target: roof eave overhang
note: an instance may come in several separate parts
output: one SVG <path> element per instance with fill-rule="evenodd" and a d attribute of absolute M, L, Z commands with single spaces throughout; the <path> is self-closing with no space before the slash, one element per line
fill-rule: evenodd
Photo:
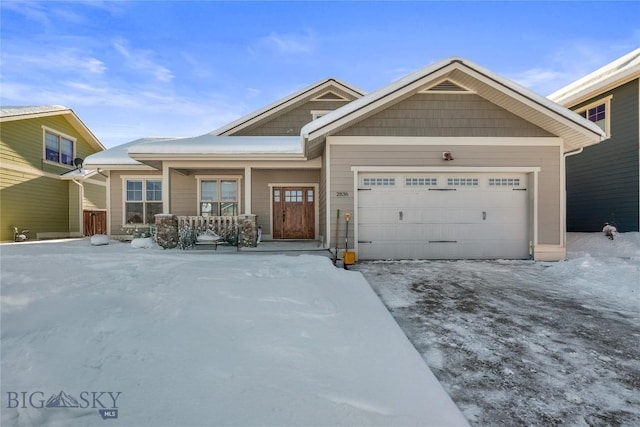
<path fill-rule="evenodd" d="M 175 160 L 184 161 L 231 161 L 235 160 L 240 161 L 262 161 L 266 160 L 271 161 L 292 161 L 304 161 L 308 160 L 304 154 L 300 153 L 287 153 L 265 154 L 248 153 L 246 154 L 237 153 L 223 154 L 199 153 L 165 153 L 161 154 L 135 153 L 129 153 L 130 158 L 143 163 L 151 161 L 171 161 Z"/>
<path fill-rule="evenodd" d="M 116 170 L 140 170 L 144 171 L 151 170 L 157 170 L 157 168 L 151 167 L 142 163 L 136 164 L 108 164 L 85 164 L 85 167 L 91 168 L 97 171 Z"/>
<path fill-rule="evenodd" d="M 52 111 L 32 113 L 28 113 L 10 116 L 0 117 L 0 122 L 6 122 L 10 121 L 32 119 L 55 116 L 64 116 L 68 119 L 70 123 L 96 151 L 103 151 L 106 149 L 103 145 L 72 109 L 61 109 Z"/>
<path fill-rule="evenodd" d="M 630 82 L 634 80 L 640 79 L 640 69 L 635 69 L 621 75 L 612 76 L 611 78 L 602 80 L 597 84 L 586 86 L 582 89 L 566 95 L 564 96 L 556 96 L 550 95 L 548 98 L 567 108 L 571 108 L 611 90 Z"/>

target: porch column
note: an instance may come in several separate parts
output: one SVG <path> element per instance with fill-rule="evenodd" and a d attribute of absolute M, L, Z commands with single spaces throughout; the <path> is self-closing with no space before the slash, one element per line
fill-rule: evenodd
<path fill-rule="evenodd" d="M 244 195 L 244 207 L 245 205 L 244 214 L 251 214 L 252 210 L 251 200 L 252 196 L 252 184 L 251 186 L 252 178 L 252 167 L 245 167 Z"/>
<path fill-rule="evenodd" d="M 171 213 L 170 192 L 170 170 L 168 165 L 164 161 L 163 163 L 162 186 L 163 213 Z"/>

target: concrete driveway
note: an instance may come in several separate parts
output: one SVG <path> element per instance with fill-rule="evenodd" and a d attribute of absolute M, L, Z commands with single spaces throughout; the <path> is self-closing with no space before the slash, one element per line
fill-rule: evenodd
<path fill-rule="evenodd" d="M 363 273 L 451 397 L 472 425 L 485 426 L 635 426 L 640 425 L 640 328 L 636 302 L 595 297 L 565 283 L 550 265 L 525 261 L 465 261 L 441 262 L 379 262 L 361 263 L 352 268 Z"/>

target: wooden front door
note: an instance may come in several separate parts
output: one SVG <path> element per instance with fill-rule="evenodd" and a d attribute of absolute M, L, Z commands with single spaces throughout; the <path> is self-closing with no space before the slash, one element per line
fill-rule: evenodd
<path fill-rule="evenodd" d="M 275 187 L 272 194 L 273 210 L 273 239 L 311 239 L 315 238 L 315 203 L 316 195 L 313 187 Z"/>
<path fill-rule="evenodd" d="M 96 234 L 106 234 L 106 211 L 94 211 L 85 210 L 83 213 L 83 236 L 92 236 Z"/>

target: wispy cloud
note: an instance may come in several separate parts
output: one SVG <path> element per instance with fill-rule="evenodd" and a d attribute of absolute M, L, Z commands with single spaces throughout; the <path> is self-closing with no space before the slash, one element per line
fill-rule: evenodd
<path fill-rule="evenodd" d="M 56 70 L 60 70 L 64 71 L 73 70 L 78 73 L 103 74 L 107 69 L 106 64 L 99 59 L 85 53 L 74 48 L 61 48 L 56 50 L 36 51 L 29 49 L 30 53 L 16 53 L 13 51 L 5 51 L 2 56 L 5 67 L 10 66 L 12 70 L 39 69 L 45 69 L 49 72 Z"/>
<path fill-rule="evenodd" d="M 249 53 L 258 53 L 265 50 L 282 54 L 307 54 L 312 53 L 318 40 L 310 30 L 303 33 L 282 33 L 272 32 L 268 35 L 259 39 L 249 47 Z"/>
<path fill-rule="evenodd" d="M 155 53 L 150 50 L 139 49 L 131 48 L 127 40 L 123 39 L 118 39 L 113 42 L 113 46 L 121 55 L 126 60 L 126 64 L 130 69 L 144 73 L 150 74 L 157 80 L 163 82 L 170 82 L 174 77 L 173 72 L 168 68 L 158 63 L 154 59 Z"/>
<path fill-rule="evenodd" d="M 638 47 L 632 41 L 628 43 L 622 42 L 616 46 L 606 45 L 600 45 L 592 40 L 578 40 L 568 40 L 552 49 L 545 60 L 543 66 L 536 67 L 504 74 L 506 76 L 524 86 L 544 95 L 547 95 L 590 73 Z"/>

